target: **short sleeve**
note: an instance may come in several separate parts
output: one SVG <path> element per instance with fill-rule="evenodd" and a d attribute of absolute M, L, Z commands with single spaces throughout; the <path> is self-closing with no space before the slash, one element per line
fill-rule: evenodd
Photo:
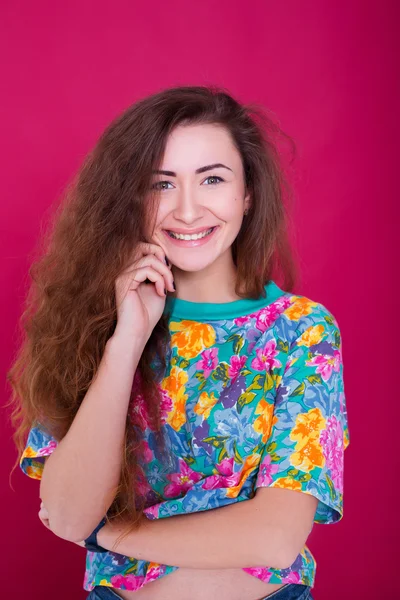
<path fill-rule="evenodd" d="M 283 373 L 278 381 L 270 436 L 263 449 L 255 487 L 280 487 L 314 495 L 318 500 L 314 522 L 327 524 L 339 521 L 343 515 L 343 492 L 344 450 L 350 444 L 344 388 L 341 334 L 337 322 L 331 313 L 321 304 L 313 303 L 316 307 L 305 317 L 300 317 L 293 340 L 290 344 Z"/>
<path fill-rule="evenodd" d="M 41 479 L 45 461 L 45 457 L 50 455 L 58 445 L 57 440 L 51 435 L 46 430 L 42 425 L 37 424 L 30 429 L 26 445 L 24 450 L 20 459 L 20 467 L 25 474 L 34 479 Z"/>

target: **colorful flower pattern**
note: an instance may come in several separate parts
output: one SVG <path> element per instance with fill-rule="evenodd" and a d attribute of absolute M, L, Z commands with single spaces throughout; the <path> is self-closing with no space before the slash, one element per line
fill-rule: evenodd
<path fill-rule="evenodd" d="M 182 303 L 192 306 L 185 315 L 171 313 L 169 322 L 171 341 L 167 351 L 167 368 L 160 381 L 162 426 L 169 451 L 161 456 L 157 449 L 155 433 L 140 392 L 134 393 L 128 414 L 141 440 L 137 454 L 145 476 L 139 488 L 146 498 L 145 515 L 154 519 L 211 509 L 252 498 L 259 487 L 277 487 L 309 493 L 318 499 L 315 523 L 336 523 L 343 516 L 343 452 L 350 442 L 344 389 L 341 334 L 335 317 L 320 303 L 281 290 L 272 280 L 266 286 L 267 296 L 263 303 L 247 299 L 244 314 L 224 316 L 219 309 L 215 318 L 196 318 L 197 303 Z M 179 567 L 139 560 L 112 552 L 101 554 L 87 552 L 84 589 L 90 592 L 97 584 L 128 590 L 137 590 L 147 583 L 170 573 Z M 316 561 L 309 548 L 305 546 L 289 569 L 261 568 L 243 568 L 248 574 L 270 583 L 291 583 L 314 584 Z M 22 470 L 32 478 L 40 479 L 43 468 L 43 457 L 51 454 L 58 442 L 38 423 L 31 429 L 20 464 Z M 138 388 L 138 373 L 135 377 L 133 392 Z"/>

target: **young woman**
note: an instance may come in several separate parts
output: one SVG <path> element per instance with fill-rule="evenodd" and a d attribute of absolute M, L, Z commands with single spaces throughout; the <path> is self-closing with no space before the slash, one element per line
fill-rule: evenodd
<path fill-rule="evenodd" d="M 167 89 L 135 103 L 108 127 L 84 164 L 57 217 L 45 251 L 31 269 L 33 281 L 22 320 L 27 335 L 8 376 L 13 389 L 15 434 L 20 466 L 27 475 L 40 480 L 40 519 L 55 535 L 87 548 L 84 588 L 90 599 L 163 600 L 242 600 L 311 598 L 317 563 L 305 543 L 314 523 L 335 523 L 343 515 L 343 453 L 349 442 L 344 388 L 340 330 L 334 316 L 322 304 L 292 292 L 295 272 L 289 247 L 284 202 L 289 187 L 277 152 L 280 128 L 261 110 L 242 105 L 218 87 L 186 87 Z M 274 269 L 285 277 L 281 288 L 275 281 Z"/>

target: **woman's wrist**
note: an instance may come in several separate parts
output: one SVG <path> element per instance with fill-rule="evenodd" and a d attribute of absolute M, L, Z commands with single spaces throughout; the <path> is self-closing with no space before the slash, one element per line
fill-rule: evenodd
<path fill-rule="evenodd" d="M 137 356 L 139 360 L 146 344 L 146 340 L 137 338 L 133 336 L 129 336 L 123 333 L 115 332 L 108 340 L 106 344 L 106 349 L 107 354 L 122 357 L 127 356 L 132 357 Z"/>

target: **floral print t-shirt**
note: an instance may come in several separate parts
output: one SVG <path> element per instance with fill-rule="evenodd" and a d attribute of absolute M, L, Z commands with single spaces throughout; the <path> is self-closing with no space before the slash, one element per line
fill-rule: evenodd
<path fill-rule="evenodd" d="M 212 509 L 252 498 L 259 487 L 279 487 L 314 495 L 318 500 L 314 522 L 329 524 L 339 521 L 343 514 L 343 450 L 350 444 L 344 390 L 341 337 L 337 321 L 323 305 L 302 296 L 283 291 L 270 279 L 265 286 L 266 298 L 242 299 L 223 304 L 199 303 L 168 297 L 164 311 L 169 315 L 170 342 L 167 349 L 167 367 L 160 380 L 162 427 L 169 451 L 161 457 L 157 450 L 155 434 L 150 425 L 143 396 L 133 392 L 129 410 L 132 424 L 141 435 L 138 459 L 144 474 L 141 490 L 146 499 L 145 515 L 151 520 Z M 138 590 L 149 582 L 173 572 L 179 567 L 140 560 L 113 552 L 99 553 L 87 551 L 83 588 L 90 592 L 96 585 L 110 586 L 124 590 Z M 266 583 L 297 583 L 314 586 L 316 562 L 306 544 L 289 568 L 279 569 L 268 566 L 242 569 Z M 38 423 L 31 429 L 20 463 L 21 469 L 30 477 L 40 480 L 45 457 L 57 447 L 57 441 Z M 137 386 L 137 374 L 133 386 Z"/>

